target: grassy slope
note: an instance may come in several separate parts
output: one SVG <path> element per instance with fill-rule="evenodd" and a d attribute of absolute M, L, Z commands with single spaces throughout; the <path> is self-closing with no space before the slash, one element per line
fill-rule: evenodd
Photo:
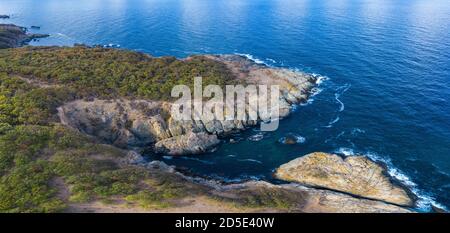
<path fill-rule="evenodd" d="M 17 49 L 0 50 L 0 70 L 12 74 L 20 74 L 26 76 L 31 76 L 41 81 L 68 86 L 76 89 L 79 95 L 109 98 L 120 96 L 131 98 L 145 98 L 155 100 L 170 100 L 170 93 L 173 86 L 179 84 L 193 85 L 193 79 L 197 76 L 203 77 L 205 84 L 217 84 L 222 85 L 234 82 L 233 76 L 224 64 L 206 59 L 200 55 L 185 61 L 170 57 L 153 58 L 145 54 L 122 50 L 112 49 L 77 47 L 72 48 L 50 47 L 26 47 Z"/>

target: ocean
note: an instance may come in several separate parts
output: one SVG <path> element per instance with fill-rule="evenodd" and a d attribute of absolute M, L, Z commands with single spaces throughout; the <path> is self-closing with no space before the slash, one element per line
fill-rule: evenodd
<path fill-rule="evenodd" d="M 389 173 L 411 189 L 419 196 L 418 210 L 429 211 L 431 204 L 449 209 L 450 202 L 450 3 L 446 0 L 192 0 L 0 0 L 0 14 L 12 15 L 10 19 L 0 19 L 0 23 L 12 23 L 26 27 L 40 26 L 30 32 L 49 33 L 51 37 L 31 43 L 35 45 L 59 45 L 70 46 L 76 43 L 108 45 L 147 53 L 157 56 L 175 56 L 180 58 L 195 54 L 241 54 L 269 66 L 289 68 L 318 74 L 322 77 L 314 95 L 308 103 L 296 107 L 295 112 L 281 122 L 276 132 L 258 132 L 255 128 L 234 136 L 238 143 L 222 143 L 216 152 L 190 157 L 177 157 L 148 155 L 149 159 L 158 159 L 198 174 L 234 182 L 250 179 L 258 179 L 279 182 L 271 176 L 275 168 L 297 157 L 316 151 L 330 152 L 345 155 L 362 154 L 387 164 Z M 294 145 L 281 144 L 280 139 L 289 135 L 296 137 L 298 143 Z"/>

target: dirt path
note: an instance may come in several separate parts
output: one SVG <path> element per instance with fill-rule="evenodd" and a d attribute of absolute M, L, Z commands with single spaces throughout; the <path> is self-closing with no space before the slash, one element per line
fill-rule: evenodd
<path fill-rule="evenodd" d="M 204 196 L 199 196 L 194 198 L 190 198 L 180 199 L 178 205 L 174 207 L 163 208 L 159 209 L 147 209 L 137 206 L 128 204 L 124 201 L 118 201 L 115 203 L 109 204 L 111 203 L 105 204 L 98 201 L 88 203 L 74 204 L 70 204 L 66 212 L 79 213 L 87 212 L 94 213 L 228 213 L 251 212 L 273 212 L 277 210 L 263 209 L 237 208 L 229 204 L 216 201 Z"/>

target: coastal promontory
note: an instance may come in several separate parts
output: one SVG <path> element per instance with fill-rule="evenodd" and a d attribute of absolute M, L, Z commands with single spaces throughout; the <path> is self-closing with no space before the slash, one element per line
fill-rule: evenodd
<path fill-rule="evenodd" d="M 217 180 L 181 173 L 177 168 L 158 161 L 148 161 L 139 153 L 143 148 L 166 154 L 191 154 L 202 153 L 218 145 L 220 138 L 255 126 L 257 122 L 248 121 L 218 122 L 175 122 L 167 111 L 173 101 L 169 93 L 174 85 L 192 83 L 195 76 L 202 76 L 205 84 L 279 84 L 281 88 L 281 102 L 280 111 L 284 117 L 290 113 L 292 105 L 306 101 L 316 80 L 315 76 L 308 74 L 258 65 L 242 56 L 232 55 L 203 55 L 180 59 L 172 57 L 153 57 L 149 55 L 125 50 L 82 46 L 68 47 L 36 47 L 0 49 L 0 174 L 0 212 L 222 212 L 409 212 L 409 209 L 390 204 L 399 201 L 397 193 L 384 193 L 394 195 L 395 200 L 357 197 L 337 189 L 320 189 L 296 183 L 276 185 L 261 181 L 253 181 L 230 184 Z M 400 199 L 402 204 L 408 202 L 404 199 Z M 33 190 L 33 195 L 29 195 L 29 190 Z"/>
<path fill-rule="evenodd" d="M 27 33 L 27 29 L 23 27 L 18 26 L 11 24 L 0 24 L 0 49 L 11 48 L 19 47 L 28 43 L 31 41 L 36 39 L 48 37 L 50 35 L 44 34 L 33 34 Z"/>
<path fill-rule="evenodd" d="M 393 183 L 388 175 L 386 175 L 386 170 L 380 165 L 363 156 L 351 156 L 344 158 L 337 155 L 317 152 L 319 153 L 313 153 L 300 157 L 280 166 L 275 173 L 276 177 L 283 180 L 295 182 L 314 187 L 324 188 L 362 197 L 405 206 L 411 206 L 413 201 L 407 191 L 401 187 Z"/>

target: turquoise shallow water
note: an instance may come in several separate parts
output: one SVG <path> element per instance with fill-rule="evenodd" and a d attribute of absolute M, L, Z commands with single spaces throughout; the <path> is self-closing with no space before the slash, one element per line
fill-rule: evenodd
<path fill-rule="evenodd" d="M 218 177 L 233 181 L 243 179 L 258 179 L 273 180 L 270 173 L 279 165 L 304 154 L 316 151 L 334 152 L 344 154 L 364 154 L 388 164 L 390 173 L 414 190 L 420 197 L 419 208 L 426 210 L 432 202 L 450 207 L 450 39 L 450 3 L 444 0 L 246 0 L 159 0 L 0 0 L 0 14 L 12 14 L 11 19 L 0 21 L 26 26 L 42 26 L 39 32 L 50 33 L 52 37 L 33 43 L 37 45 L 71 45 L 75 43 L 119 45 L 124 48 L 145 52 L 158 56 L 169 55 L 180 57 L 201 53 L 241 53 L 272 66 L 285 67 L 316 73 L 326 77 L 319 87 L 320 91 L 309 104 L 300 107 L 290 116 L 281 122 L 279 130 L 264 134 L 261 141 L 249 140 L 259 131 L 251 130 L 235 137 L 243 139 L 237 144 L 224 143 L 214 153 L 193 157 L 174 158 L 149 155 L 151 159 L 161 159 L 199 174 Z M 304 142 L 293 145 L 283 145 L 277 141 L 288 134 L 304 137 Z"/>

